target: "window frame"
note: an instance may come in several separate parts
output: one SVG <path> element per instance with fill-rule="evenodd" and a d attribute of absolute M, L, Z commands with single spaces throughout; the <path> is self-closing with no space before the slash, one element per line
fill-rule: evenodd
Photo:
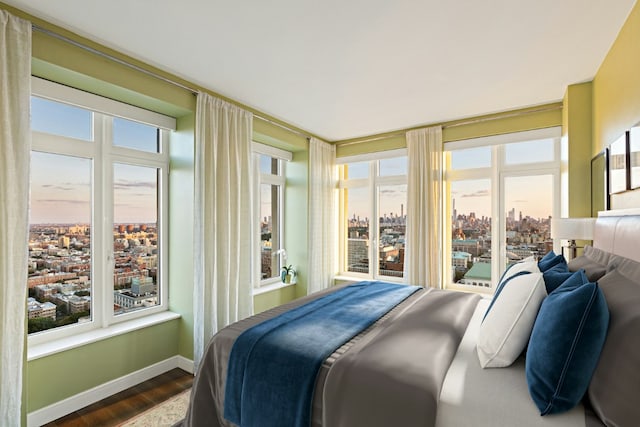
<path fill-rule="evenodd" d="M 444 144 L 444 150 L 447 156 L 447 164 L 450 164 L 450 152 L 470 148 L 488 147 L 491 151 L 491 167 L 460 169 L 452 169 L 448 168 L 445 172 L 445 178 L 447 199 L 445 203 L 446 215 L 446 229 L 443 235 L 448 237 L 445 243 L 447 261 L 446 266 L 444 287 L 448 289 L 494 294 L 495 290 L 495 285 L 503 270 L 500 266 L 506 265 L 506 219 L 502 213 L 506 212 L 505 189 L 505 180 L 511 177 L 551 175 L 553 180 L 552 197 L 552 217 L 556 218 L 560 217 L 561 203 L 561 127 L 551 127 L 537 130 L 511 133 L 490 137 L 486 137 L 457 141 Z M 492 195 L 491 204 L 491 252 L 499 255 L 494 260 L 492 256 L 491 271 L 493 284 L 490 288 L 465 286 L 449 281 L 452 274 L 451 255 L 452 257 L 451 232 L 450 184 L 455 181 L 489 179 Z M 553 139 L 554 160 L 541 162 L 506 164 L 506 145 L 543 139 Z M 559 251 L 558 244 L 554 241 L 554 250 Z"/>
<path fill-rule="evenodd" d="M 136 325 L 144 318 L 156 318 L 159 313 L 168 311 L 169 303 L 168 276 L 169 172 L 169 130 L 175 130 L 176 120 L 170 117 L 38 78 L 32 76 L 32 96 L 92 111 L 92 138 L 88 141 L 32 130 L 31 151 L 88 159 L 92 162 L 90 187 L 91 198 L 91 321 L 58 327 L 28 335 L 28 348 L 49 344 L 56 346 L 55 342 L 87 333 L 97 336 L 110 334 L 109 330 L 134 321 Z M 155 306 L 116 315 L 113 309 L 114 298 L 113 275 L 114 271 L 113 222 L 113 168 L 116 163 L 153 168 L 157 168 L 158 289 L 159 299 Z M 153 153 L 117 146 L 113 142 L 113 116 L 158 128 L 159 152 Z"/>
<path fill-rule="evenodd" d="M 285 231 L 285 222 L 286 178 L 286 165 L 288 161 L 291 161 L 293 156 L 291 152 L 257 142 L 253 140 L 252 149 L 253 169 L 258 176 L 256 182 L 257 187 L 255 204 L 256 208 L 257 238 L 257 270 L 260 277 L 253 287 L 255 293 L 271 285 L 275 285 L 281 283 L 279 272 L 281 267 L 286 264 Z M 279 186 L 278 199 L 278 206 L 277 211 L 279 248 L 274 251 L 278 251 L 279 261 L 278 275 L 269 278 L 261 279 L 261 258 L 262 260 L 260 229 L 259 225 L 262 219 L 260 210 L 261 198 L 261 187 L 265 185 Z M 260 154 L 269 157 L 278 161 L 278 174 L 266 173 L 262 172 L 260 165 Z"/>
<path fill-rule="evenodd" d="M 407 157 L 408 153 L 407 149 L 396 149 L 381 152 L 342 157 L 337 159 L 336 163 L 339 167 L 339 178 L 338 182 L 339 194 L 339 266 L 340 276 L 363 280 L 381 280 L 401 283 L 405 282 L 404 271 L 402 277 L 381 275 L 379 265 L 380 260 L 379 241 L 380 226 L 379 221 L 379 190 L 381 186 L 402 185 L 408 185 L 408 170 L 406 175 L 379 175 L 379 160 Z M 344 189 L 367 188 L 369 192 L 371 203 L 370 235 L 368 240 L 369 273 L 352 272 L 347 270 L 348 246 L 347 212 L 345 208 L 346 204 Z M 362 163 L 369 162 L 369 174 L 367 178 L 345 179 L 345 167 L 352 163 Z"/>

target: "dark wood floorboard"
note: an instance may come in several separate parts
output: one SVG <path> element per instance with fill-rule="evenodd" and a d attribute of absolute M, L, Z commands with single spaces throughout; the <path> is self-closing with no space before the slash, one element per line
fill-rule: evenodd
<path fill-rule="evenodd" d="M 191 387 L 193 382 L 193 375 L 180 369 L 176 368 L 159 376 L 88 406 L 66 416 L 45 425 L 44 427 L 110 427 L 115 426 Z"/>

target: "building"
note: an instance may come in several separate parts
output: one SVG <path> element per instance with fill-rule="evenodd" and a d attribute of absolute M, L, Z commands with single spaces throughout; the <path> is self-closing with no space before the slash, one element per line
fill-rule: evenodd
<path fill-rule="evenodd" d="M 28 298 L 27 305 L 28 319 L 43 318 L 50 318 L 55 321 L 56 317 L 56 312 L 57 306 L 51 302 L 47 302 L 41 303 L 37 301 L 33 298 Z"/>
<path fill-rule="evenodd" d="M 452 262 L 452 266 L 457 270 L 466 270 L 468 267 L 469 262 L 470 264 L 473 255 L 467 252 L 458 251 L 454 251 L 451 256 Z"/>
<path fill-rule="evenodd" d="M 458 283 L 470 286 L 476 286 L 480 287 L 491 288 L 492 284 L 491 275 L 491 264 L 489 263 L 480 262 L 474 264 L 470 270 L 465 273 L 464 278 Z"/>
<path fill-rule="evenodd" d="M 157 303 L 157 295 L 138 295 L 126 290 L 114 291 L 114 304 L 119 308 L 115 311 L 128 311 L 132 309 L 145 307 L 148 306 L 155 306 Z"/>
<path fill-rule="evenodd" d="M 156 291 L 156 286 L 152 277 L 139 276 L 132 278 L 131 286 L 131 293 L 135 295 L 147 295 L 152 293 Z"/>

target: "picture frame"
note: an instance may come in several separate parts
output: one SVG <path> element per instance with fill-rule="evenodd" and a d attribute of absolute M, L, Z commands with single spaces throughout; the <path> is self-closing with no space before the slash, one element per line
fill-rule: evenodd
<path fill-rule="evenodd" d="M 629 132 L 626 132 L 610 144 L 608 156 L 608 176 L 609 194 L 614 194 L 626 191 L 630 188 L 630 181 L 629 177 L 630 173 L 628 149 Z"/>
<path fill-rule="evenodd" d="M 630 181 L 630 189 L 640 188 L 640 124 L 638 124 L 629 130 L 629 146 L 628 153 L 629 151 Z"/>
<path fill-rule="evenodd" d="M 591 209 L 592 217 L 597 217 L 599 211 L 610 210 L 610 202 L 608 178 L 609 174 L 608 169 L 608 156 L 609 149 L 606 148 L 596 155 L 591 161 Z"/>

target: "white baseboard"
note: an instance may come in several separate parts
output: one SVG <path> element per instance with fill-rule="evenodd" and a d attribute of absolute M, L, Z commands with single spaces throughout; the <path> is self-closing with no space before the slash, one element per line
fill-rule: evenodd
<path fill-rule="evenodd" d="M 48 423 L 126 389 L 136 385 L 176 368 L 182 369 L 193 374 L 193 361 L 181 356 L 177 355 L 124 376 L 100 385 L 50 405 L 27 414 L 27 427 L 36 427 Z"/>
<path fill-rule="evenodd" d="M 188 359 L 182 356 L 175 356 L 176 360 L 177 358 L 177 367 L 189 373 L 194 374 L 194 364 L 193 360 Z"/>

